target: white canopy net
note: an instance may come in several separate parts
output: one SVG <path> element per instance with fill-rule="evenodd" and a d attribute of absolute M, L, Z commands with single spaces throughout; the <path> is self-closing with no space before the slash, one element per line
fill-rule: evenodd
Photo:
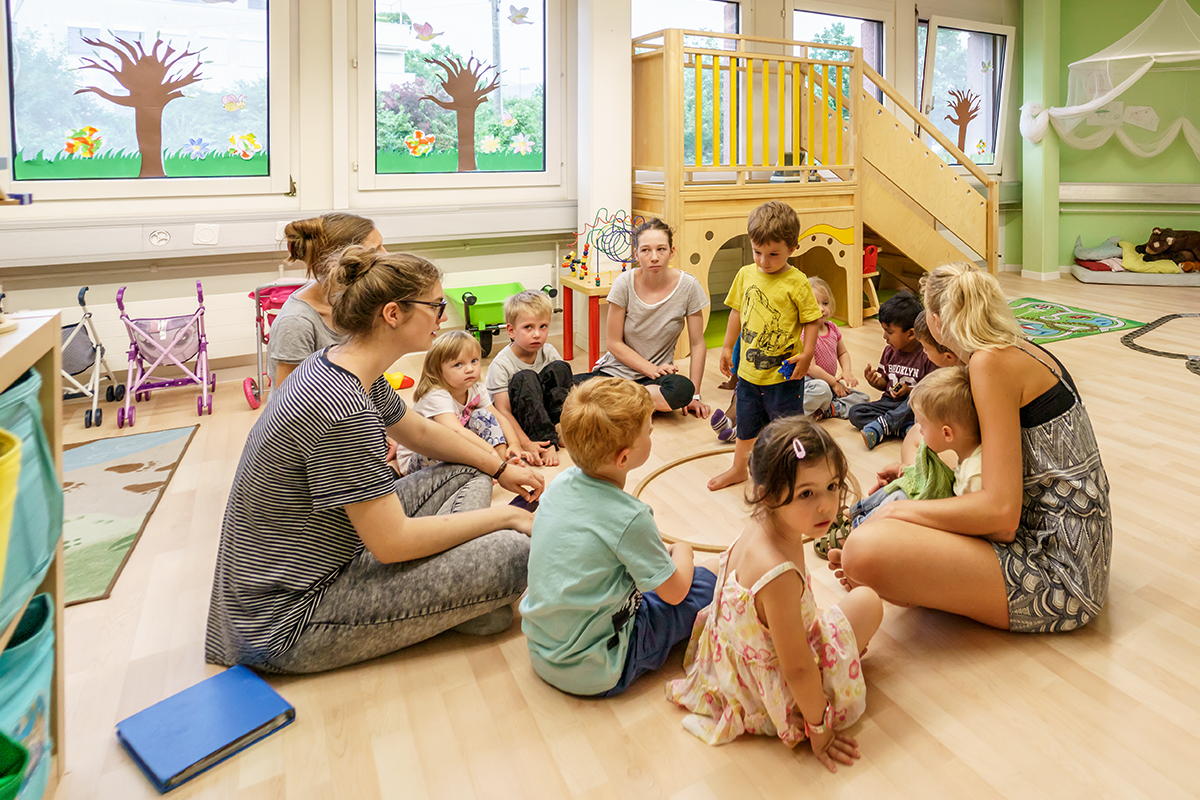
<path fill-rule="evenodd" d="M 1196 156 L 1200 160 L 1200 132 L 1192 121 L 1181 115 L 1181 110 L 1197 105 L 1200 80 L 1188 73 L 1200 70 L 1200 15 L 1184 0 L 1165 0 L 1143 23 L 1119 41 L 1089 57 L 1069 65 L 1067 106 L 1047 108 L 1037 103 L 1023 104 L 1020 126 L 1021 135 L 1035 143 L 1042 141 L 1052 123 L 1061 140 L 1078 149 L 1096 149 L 1115 136 L 1132 153 L 1147 158 L 1161 153 L 1182 133 Z M 1145 103 L 1148 96 L 1171 99 L 1157 108 Z M 1160 110 L 1166 117 L 1180 115 L 1166 125 L 1159 117 Z M 1158 93 L 1146 84 L 1158 79 L 1160 84 Z M 1163 80 L 1170 80 L 1168 94 L 1161 91 Z"/>

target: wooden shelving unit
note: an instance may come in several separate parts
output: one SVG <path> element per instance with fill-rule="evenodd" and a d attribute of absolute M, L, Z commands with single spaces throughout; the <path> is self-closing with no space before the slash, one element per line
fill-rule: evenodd
<path fill-rule="evenodd" d="M 8 388 L 31 367 L 39 372 L 42 382 L 38 398 L 42 413 L 42 422 L 55 462 L 56 471 L 60 483 L 62 478 L 62 436 L 61 326 L 59 312 L 28 312 L 17 315 L 9 315 L 8 319 L 18 322 L 16 330 L 0 335 L 0 392 Z M 54 746 L 50 777 L 45 797 L 53 797 L 63 769 L 65 753 L 63 604 L 64 598 L 63 544 L 60 530 L 52 564 L 43 581 L 34 594 L 45 592 L 52 596 L 55 612 L 54 674 L 52 679 L 49 726 Z M 30 598 L 26 598 L 22 610 L 0 635 L 0 651 L 7 645 Z"/>

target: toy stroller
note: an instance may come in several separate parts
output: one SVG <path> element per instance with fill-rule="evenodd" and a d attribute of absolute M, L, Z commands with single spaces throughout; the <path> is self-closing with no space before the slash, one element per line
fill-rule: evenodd
<path fill-rule="evenodd" d="M 108 366 L 105 357 L 105 349 L 99 338 L 92 320 L 92 313 L 86 308 L 85 297 L 89 287 L 84 286 L 78 292 L 78 303 L 83 312 L 80 322 L 62 326 L 62 378 L 67 387 L 64 392 L 64 398 L 85 397 L 92 398 L 92 408 L 84 412 L 84 427 L 101 426 L 104 412 L 98 406 L 100 381 L 103 376 L 109 383 L 105 395 L 106 401 L 122 400 L 125 396 L 125 386 L 119 383 Z M 86 383 L 80 383 L 77 378 L 91 368 L 91 373 Z"/>
<path fill-rule="evenodd" d="M 117 427 L 134 426 L 136 408 L 130 403 L 150 398 L 152 389 L 198 384 L 202 390 L 197 399 L 197 411 L 199 416 L 212 410 L 212 392 L 215 388 L 215 373 L 209 373 L 207 358 L 207 342 L 204 330 L 204 310 L 202 284 L 197 280 L 198 310 L 191 315 L 162 318 L 131 319 L 125 310 L 123 296 L 126 287 L 121 287 L 117 294 L 117 305 L 130 340 L 127 388 L 124 407 L 117 411 Z M 150 380 L 156 368 L 170 363 L 184 372 L 184 378 Z M 188 368 L 185 363 L 195 358 L 195 371 Z"/>
<path fill-rule="evenodd" d="M 255 308 L 257 359 L 257 374 L 261 383 L 252 378 L 246 378 L 243 383 L 243 388 L 246 399 L 252 410 L 260 407 L 263 394 L 270 389 L 274 377 L 266 373 L 267 360 L 264 356 L 264 347 L 269 344 L 269 330 L 283 305 L 292 294 L 306 284 L 303 280 L 302 281 L 277 282 L 257 287 L 248 295 L 254 300 Z"/>

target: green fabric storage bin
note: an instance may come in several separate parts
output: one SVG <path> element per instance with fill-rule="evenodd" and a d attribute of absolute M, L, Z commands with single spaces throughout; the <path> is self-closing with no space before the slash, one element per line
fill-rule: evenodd
<path fill-rule="evenodd" d="M 54 669 L 55 622 L 54 605 L 48 593 L 33 596 L 12 637 L 0 656 L 0 731 L 20 743 L 28 752 L 29 761 L 24 780 L 17 795 L 18 800 L 41 800 L 49 780 L 53 742 L 50 721 L 51 687 Z"/>

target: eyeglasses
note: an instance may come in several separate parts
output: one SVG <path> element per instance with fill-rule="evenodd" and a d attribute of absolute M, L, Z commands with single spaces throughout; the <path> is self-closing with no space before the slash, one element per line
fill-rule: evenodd
<path fill-rule="evenodd" d="M 438 318 L 444 315 L 448 302 L 444 297 L 441 301 L 436 301 L 404 300 L 399 300 L 395 302 L 402 303 L 425 305 L 436 309 Z"/>

